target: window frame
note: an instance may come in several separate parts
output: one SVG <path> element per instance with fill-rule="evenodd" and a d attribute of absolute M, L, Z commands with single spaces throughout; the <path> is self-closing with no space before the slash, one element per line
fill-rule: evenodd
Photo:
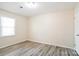
<path fill-rule="evenodd" d="M 0 30 L 0 38 L 7 37 L 11 37 L 16 36 L 16 20 L 13 18 L 5 16 L 0 16 L 0 28 L 1 28 L 2 28 L 1 23 L 1 17 L 4 17 L 14 19 L 15 24 L 14 27 L 14 34 L 12 35 L 8 35 L 2 36 L 1 33 L 2 33 L 1 29 Z"/>

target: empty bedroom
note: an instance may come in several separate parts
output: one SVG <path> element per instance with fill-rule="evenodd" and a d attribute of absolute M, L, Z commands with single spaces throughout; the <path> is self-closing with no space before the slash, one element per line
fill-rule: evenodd
<path fill-rule="evenodd" d="M 79 56 L 79 25 L 79 3 L 77 2 L 0 2 L 0 56 Z"/>

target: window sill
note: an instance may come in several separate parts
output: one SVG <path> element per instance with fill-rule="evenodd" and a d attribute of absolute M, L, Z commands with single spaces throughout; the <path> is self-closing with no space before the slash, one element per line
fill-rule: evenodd
<path fill-rule="evenodd" d="M 6 38 L 11 37 L 15 37 L 17 35 L 11 35 L 9 36 L 0 36 L 0 38 Z"/>

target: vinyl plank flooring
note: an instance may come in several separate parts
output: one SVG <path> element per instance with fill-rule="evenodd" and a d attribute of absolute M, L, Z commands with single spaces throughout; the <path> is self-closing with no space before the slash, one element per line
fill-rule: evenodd
<path fill-rule="evenodd" d="M 45 55 L 49 56 L 53 56 L 54 52 L 56 48 L 55 46 L 51 46 L 51 47 L 47 54 Z"/>
<path fill-rule="evenodd" d="M 54 52 L 53 56 L 59 56 L 61 51 L 59 50 L 62 48 L 56 47 Z"/>
<path fill-rule="evenodd" d="M 0 56 L 78 56 L 77 52 L 75 51 L 77 50 L 66 48 L 60 47 L 46 44 L 39 43 L 30 41 L 27 41 L 13 45 L 9 46 L 5 48 L 0 49 Z"/>
<path fill-rule="evenodd" d="M 65 48 L 61 48 L 60 51 L 60 56 L 68 56 L 68 54 Z"/>
<path fill-rule="evenodd" d="M 68 56 L 68 54 L 66 48 L 62 48 L 61 51 L 64 52 L 61 56 Z"/>
<path fill-rule="evenodd" d="M 39 56 L 45 56 L 47 53 L 50 47 L 51 46 L 46 45 L 46 46 L 42 48 L 39 54 Z"/>
<path fill-rule="evenodd" d="M 43 48 L 45 45 L 43 45 L 45 44 L 41 45 L 36 49 L 34 53 L 31 54 L 31 56 L 38 56 L 40 52 Z"/>

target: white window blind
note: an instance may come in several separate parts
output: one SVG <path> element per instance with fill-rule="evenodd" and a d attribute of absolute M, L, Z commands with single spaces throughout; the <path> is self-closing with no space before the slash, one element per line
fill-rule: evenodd
<path fill-rule="evenodd" d="M 10 36 L 15 35 L 15 19 L 10 18 L 6 17 L 0 17 L 0 36 Z"/>

